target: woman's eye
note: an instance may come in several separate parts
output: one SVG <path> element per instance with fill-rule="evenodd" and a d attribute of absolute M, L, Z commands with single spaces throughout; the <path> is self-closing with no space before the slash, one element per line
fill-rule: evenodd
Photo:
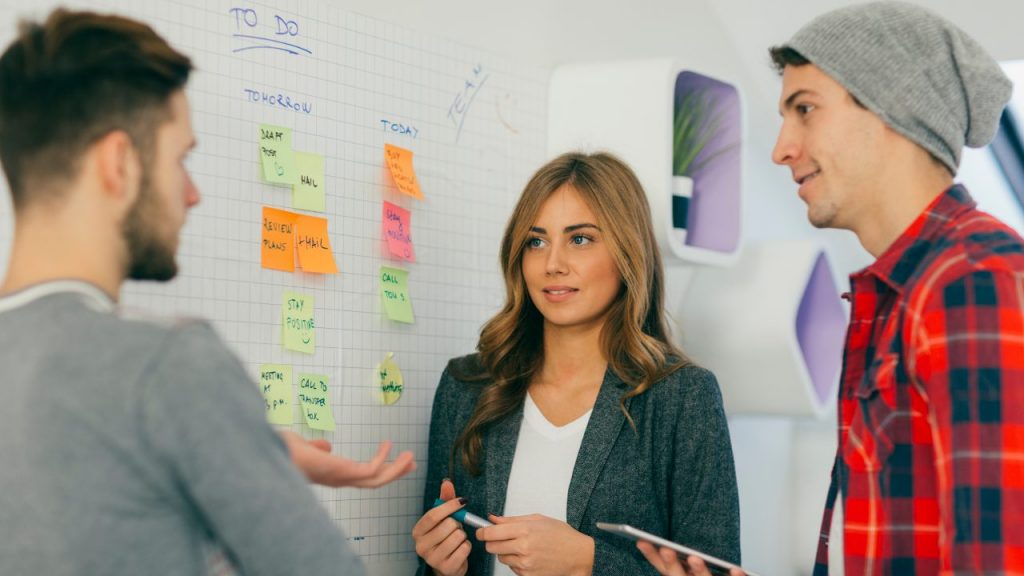
<path fill-rule="evenodd" d="M 534 237 L 527 240 L 527 248 L 541 248 L 544 244 L 544 240 L 536 237 Z"/>
<path fill-rule="evenodd" d="M 575 245 L 584 245 L 588 244 L 593 241 L 590 237 L 583 235 L 574 235 L 571 239 L 571 243 Z"/>

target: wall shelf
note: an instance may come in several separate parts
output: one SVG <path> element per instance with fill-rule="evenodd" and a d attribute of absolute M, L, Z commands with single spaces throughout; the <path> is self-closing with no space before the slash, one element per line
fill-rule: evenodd
<path fill-rule="evenodd" d="M 735 85 L 694 70 L 685 70 L 669 59 L 578 64 L 559 67 L 553 74 L 549 90 L 548 153 L 552 156 L 576 149 L 589 151 L 606 150 L 619 156 L 632 167 L 646 190 L 655 224 L 655 231 L 666 263 L 697 263 L 727 267 L 736 261 L 742 245 L 741 211 L 742 207 L 741 162 L 744 124 L 741 96 Z M 673 173 L 674 118 L 677 109 L 696 93 L 710 96 L 714 112 L 721 116 L 694 162 L 692 197 L 688 194 L 676 195 L 678 180 Z"/>
<path fill-rule="evenodd" d="M 778 241 L 748 246 L 735 266 L 727 269 L 707 268 L 697 271 L 684 298 L 679 319 L 683 334 L 683 348 L 695 361 L 713 371 L 718 378 L 728 414 L 764 414 L 820 417 L 834 400 L 839 379 L 847 317 L 826 253 L 812 241 Z"/>

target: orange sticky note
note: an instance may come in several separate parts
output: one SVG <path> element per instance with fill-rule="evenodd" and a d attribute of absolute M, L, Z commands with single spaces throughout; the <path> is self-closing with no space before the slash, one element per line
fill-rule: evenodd
<path fill-rule="evenodd" d="M 261 266 L 265 268 L 294 272 L 294 230 L 298 214 L 263 206 L 262 218 Z"/>
<path fill-rule="evenodd" d="M 390 253 L 397 258 L 412 262 L 416 262 L 411 238 L 411 215 L 409 211 L 384 200 L 382 215 L 385 239 Z"/>
<path fill-rule="evenodd" d="M 409 150 L 389 144 L 385 144 L 385 160 L 395 183 L 401 192 L 421 200 L 425 199 L 418 184 L 413 165 L 413 153 Z"/>
<path fill-rule="evenodd" d="M 326 219 L 307 215 L 296 215 L 295 238 L 299 262 L 303 271 L 321 273 L 334 273 L 338 272 L 331 247 L 328 232 L 328 223 Z"/>

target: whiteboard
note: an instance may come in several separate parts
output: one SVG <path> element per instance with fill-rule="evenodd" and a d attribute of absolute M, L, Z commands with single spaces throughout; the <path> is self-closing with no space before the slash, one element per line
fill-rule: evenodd
<path fill-rule="evenodd" d="M 504 298 L 497 256 L 503 227 L 527 178 L 545 161 L 547 69 L 518 64 L 508 57 L 342 10 L 327 1 L 248 2 L 181 0 L 170 1 L 73 3 L 68 6 L 115 12 L 142 19 L 192 59 L 197 68 L 187 88 L 198 145 L 188 165 L 202 195 L 181 234 L 179 277 L 170 283 L 129 283 L 123 293 L 123 305 L 169 316 L 194 316 L 209 319 L 256 379 L 261 363 L 290 364 L 294 373 L 328 374 L 336 432 L 310 431 L 295 406 L 292 429 L 309 438 L 327 438 L 336 451 L 356 459 L 369 459 L 382 439 L 394 439 L 397 450 L 411 449 L 417 454 L 418 471 L 380 490 L 314 488 L 319 499 L 374 574 L 408 574 L 415 559 L 410 531 L 420 514 L 431 403 L 439 376 L 449 358 L 473 351 L 481 324 L 497 310 Z M 339 275 L 278 272 L 260 267 L 260 225 L 262 206 L 327 217 Z M 325 155 L 326 210 L 323 214 L 291 209 L 291 188 L 261 181 L 257 143 L 260 123 L 292 128 L 294 149 Z M 314 297 L 317 347 L 313 356 L 282 349 L 281 304 L 286 289 Z M 382 264 L 408 270 L 415 324 L 396 324 L 383 315 L 377 272 Z M 399 262 L 389 256 L 381 231 L 383 201 L 411 210 L 416 263 Z M 400 194 L 384 166 L 385 142 L 411 150 L 425 201 Z M 405 392 L 396 404 L 385 407 L 373 392 L 374 369 L 391 351 L 405 378 Z M 0 40 L 7 46 L 19 17 L 42 18 L 50 7 L 36 3 L 0 0 Z M 6 269 L 13 227 L 7 191 L 0 206 L 0 269 Z"/>

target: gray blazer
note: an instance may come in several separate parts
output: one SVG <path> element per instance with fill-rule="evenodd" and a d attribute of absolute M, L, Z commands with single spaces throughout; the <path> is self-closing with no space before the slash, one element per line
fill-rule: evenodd
<path fill-rule="evenodd" d="M 598 530 L 595 522 L 626 523 L 732 562 L 740 563 L 738 494 L 729 434 L 716 379 L 710 371 L 690 365 L 661 380 L 644 393 L 625 402 L 637 428 L 634 433 L 619 406 L 619 400 L 629 387 L 610 370 L 606 373 L 583 439 L 571 480 L 567 505 L 567 524 L 595 539 L 594 575 L 657 575 L 630 540 Z M 483 384 L 464 383 L 449 373 L 473 373 L 459 366 L 476 366 L 476 354 L 452 360 L 441 379 L 433 402 L 424 511 L 433 506 L 443 477 L 452 478 L 458 495 L 468 499 L 467 509 L 481 516 L 503 513 L 507 486 L 523 413 L 521 406 L 513 415 L 495 424 L 485 433 L 482 472 L 478 477 L 469 476 L 456 456 L 453 470 L 448 469 L 451 447 L 472 413 Z M 469 561 L 469 576 L 491 576 L 494 559 L 473 536 L 473 529 L 466 527 L 473 545 Z M 419 574 L 429 574 L 421 558 Z"/>

